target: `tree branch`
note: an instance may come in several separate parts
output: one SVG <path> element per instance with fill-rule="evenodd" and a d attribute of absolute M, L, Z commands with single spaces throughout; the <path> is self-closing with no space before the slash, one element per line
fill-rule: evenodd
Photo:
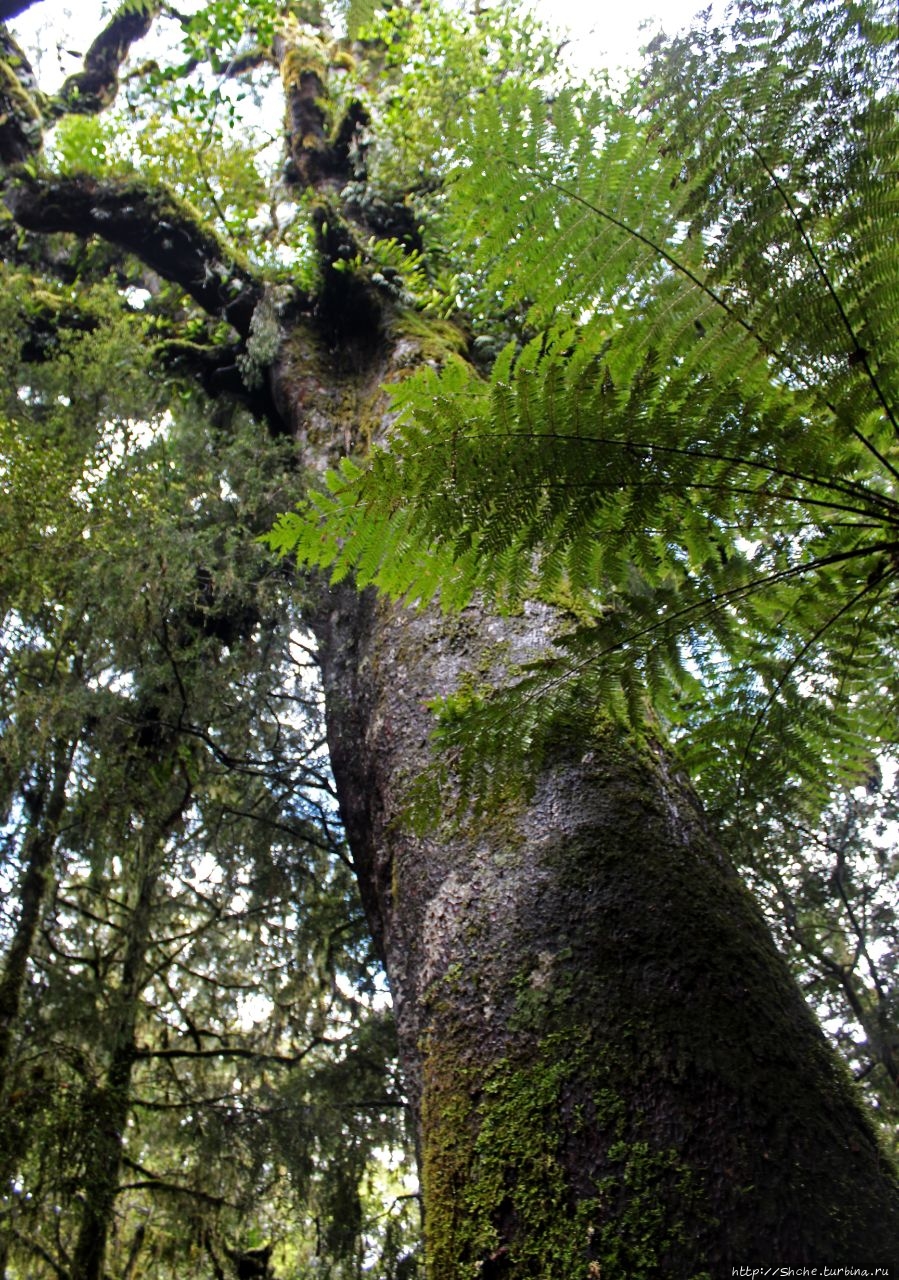
<path fill-rule="evenodd" d="M 7 22 L 23 13 L 34 5 L 39 0 L 0 0 L 0 22 Z"/>
<path fill-rule="evenodd" d="M 12 1236 L 34 1254 L 43 1260 L 59 1278 L 59 1280 L 70 1280 L 70 1274 L 52 1255 L 40 1242 L 22 1232 L 14 1226 L 10 1228 Z"/>
<path fill-rule="evenodd" d="M 192 1197 L 217 1206 L 225 1205 L 230 1203 L 224 1198 L 178 1184 L 166 1182 L 158 1178 L 153 1178 L 137 1181 L 120 1183 L 119 1191 L 134 1190 L 146 1190 L 167 1192 Z"/>
<path fill-rule="evenodd" d="M 18 164 L 39 152 L 43 138 L 43 110 L 45 103 L 39 91 L 32 67 L 25 54 L 7 30 L 0 25 L 0 165 Z"/>
<path fill-rule="evenodd" d="M 183 1049 L 155 1049 L 138 1048 L 133 1056 L 138 1060 L 158 1059 L 163 1060 L 186 1059 L 244 1059 L 262 1063 L 273 1063 L 289 1066 L 295 1066 L 304 1059 L 313 1048 L 323 1044 L 341 1043 L 325 1037 L 318 1037 L 296 1054 L 288 1055 L 269 1053 L 248 1048 L 232 1047 L 222 1047 L 205 1050 Z"/>
<path fill-rule="evenodd" d="M 215 1107 L 225 1103 L 233 1105 L 237 1101 L 241 1101 L 240 1096 L 230 1092 L 194 1098 L 187 1098 L 177 1102 L 165 1102 L 134 1096 L 130 1099 L 132 1107 L 149 1111 L 166 1112 L 190 1110 L 200 1107 Z"/>
<path fill-rule="evenodd" d="M 122 1160 L 125 1166 L 142 1175 L 144 1181 L 122 1184 L 119 1190 L 134 1189 L 144 1189 L 165 1191 L 192 1197 L 217 1206 L 222 1206 L 231 1204 L 225 1197 L 211 1194 L 202 1190 L 170 1182 L 124 1154 Z"/>
<path fill-rule="evenodd" d="M 89 298 L 78 297 L 68 305 L 49 290 L 33 291 L 27 311 L 23 308 L 17 319 L 16 330 L 21 342 L 20 352 L 22 360 L 27 363 L 40 364 L 53 359 L 57 355 L 60 334 L 86 334 L 95 332 L 103 322 L 99 311 L 94 309 Z"/>
<path fill-rule="evenodd" d="M 83 60 L 83 69 L 66 80 L 57 94 L 50 100 L 48 114 L 52 120 L 68 113 L 96 114 L 110 105 L 115 99 L 119 86 L 119 70 L 129 54 L 131 45 L 148 34 L 162 6 L 152 0 L 126 0 L 90 46 Z"/>
<path fill-rule="evenodd" d="M 275 402 L 267 379 L 257 386 L 249 388 L 241 370 L 239 360 L 243 353 L 243 344 L 205 344 L 171 337 L 158 344 L 157 351 L 162 366 L 181 377 L 188 377 L 199 382 L 205 392 L 213 399 L 224 397 L 246 407 L 253 413 L 267 421 L 273 436 L 287 435 L 289 430 Z"/>
<path fill-rule="evenodd" d="M 252 315 L 263 294 L 263 284 L 245 264 L 238 263 L 214 233 L 201 224 L 196 214 L 164 186 L 151 187 L 138 182 L 99 181 L 86 175 L 38 179 L 21 175 L 6 193 L 6 203 L 16 222 L 27 230 L 42 232 L 69 232 L 85 239 L 95 234 L 133 254 L 162 277 L 182 287 L 207 314 L 226 319 L 244 339 L 249 335 Z"/>
<path fill-rule="evenodd" d="M 114 102 L 119 86 L 119 71 L 133 43 L 148 34 L 162 6 L 155 0 L 124 0 L 118 11 L 90 46 L 84 58 L 82 70 L 67 79 L 58 93 L 49 98 L 41 93 L 29 61 L 7 30 L 0 28 L 0 162 L 7 165 L 20 163 L 41 150 L 45 125 L 67 114 L 96 114 Z M 31 6 L 21 0 L 4 3 L 0 0 L 0 21 L 4 21 Z"/>

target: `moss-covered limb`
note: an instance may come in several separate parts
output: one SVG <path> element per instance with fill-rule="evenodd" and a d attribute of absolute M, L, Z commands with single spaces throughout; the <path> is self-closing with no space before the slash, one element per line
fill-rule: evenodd
<path fill-rule="evenodd" d="M 108 107 L 115 99 L 119 86 L 119 72 L 134 43 L 148 34 L 163 5 L 152 0 L 124 0 L 105 27 L 91 44 L 84 57 L 82 69 L 67 79 L 59 91 L 48 101 L 48 115 L 53 119 L 68 113 L 94 114 Z"/>
<path fill-rule="evenodd" d="M 45 126 L 68 113 L 94 114 L 109 106 L 115 99 L 119 85 L 119 72 L 134 42 L 147 35 L 162 6 L 149 0 L 125 0 L 88 49 L 84 58 L 82 70 L 67 79 L 57 94 L 47 97 L 41 93 L 28 60 L 5 28 L 0 28 L 0 164 L 9 165 L 21 163 L 41 150 Z M 13 4 L 8 16 L 12 17 L 29 6 Z"/>
<path fill-rule="evenodd" d="M 40 364 L 55 359 L 72 335 L 91 334 L 108 325 L 113 315 L 119 313 L 120 299 L 106 287 L 112 280 L 125 286 L 129 281 L 110 271 L 107 262 L 105 271 L 86 271 L 82 277 L 70 276 L 66 284 L 56 287 L 48 282 L 38 283 L 30 270 L 19 270 L 6 259 L 6 267 L 0 274 L 0 284 L 15 315 L 14 331 L 19 345 L 19 358 L 27 364 Z M 145 312 L 131 312 L 132 322 L 142 334 L 145 330 L 147 317 Z M 48 274 L 56 264 L 47 262 Z"/>
<path fill-rule="evenodd" d="M 33 70 L 26 56 L 7 30 L 0 26 L 0 164 L 7 166 L 21 163 L 40 151 L 43 139 L 45 101 L 38 88 Z"/>
<path fill-rule="evenodd" d="M 84 238 L 96 235 L 138 257 L 147 266 L 188 293 L 208 314 L 226 319 L 242 337 L 249 337 L 253 315 L 263 295 L 263 282 L 202 221 L 196 211 L 162 185 L 151 187 L 136 181 L 101 182 L 88 175 L 39 178 L 23 174 L 6 190 L 6 204 L 16 222 L 28 230 L 39 232 L 69 232 Z"/>
<path fill-rule="evenodd" d="M 358 139 L 359 132 L 371 123 L 370 115 L 366 106 L 357 99 L 353 99 L 337 122 L 331 140 L 331 145 L 342 167 L 349 173 L 351 153 Z"/>
<path fill-rule="evenodd" d="M 332 110 L 328 90 L 328 70 L 334 65 L 348 70 L 352 65 L 352 57 L 335 42 L 306 34 L 296 23 L 286 22 L 276 37 L 274 47 L 285 95 L 286 111 L 286 128 L 289 157 L 286 176 L 291 185 L 311 190 L 338 189 L 351 177 L 351 149 L 358 130 L 368 122 L 368 115 L 361 103 L 354 101 L 336 123 L 332 119 Z"/>
<path fill-rule="evenodd" d="M 36 273 L 44 280 L 52 279 L 63 285 L 77 286 L 86 278 L 93 277 L 93 261 L 86 263 L 83 255 L 76 261 L 62 259 L 57 251 L 58 246 L 39 234 L 32 234 L 16 223 L 0 198 L 0 260 L 8 268 Z M 102 273 L 98 273 L 95 278 L 108 280 L 114 273 L 107 262 Z"/>
<path fill-rule="evenodd" d="M 104 315 L 101 308 L 77 304 L 68 306 L 62 305 L 57 296 L 49 293 L 38 293 L 33 299 L 28 311 L 22 315 L 21 336 L 21 357 L 24 362 L 39 364 L 54 358 L 58 353 L 61 336 L 67 334 L 94 332 L 103 323 Z"/>
<path fill-rule="evenodd" d="M 316 189 L 331 177 L 332 159 L 328 142 L 329 126 L 326 85 L 327 69 L 323 40 L 285 33 L 276 37 L 275 50 L 279 63 L 286 104 L 286 126 L 289 155 L 287 179 L 298 187 Z"/>
<path fill-rule="evenodd" d="M 155 349 L 160 367 L 181 379 L 188 379 L 199 384 L 211 399 L 231 401 L 244 407 L 265 422 L 274 437 L 288 435 L 289 429 L 274 399 L 268 378 L 262 377 L 251 381 L 246 374 L 247 351 L 245 343 L 209 343 L 176 338 L 166 338 L 157 343 Z"/>

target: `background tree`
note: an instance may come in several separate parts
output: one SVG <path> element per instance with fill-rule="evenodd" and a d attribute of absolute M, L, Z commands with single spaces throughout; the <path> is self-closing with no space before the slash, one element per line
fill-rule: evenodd
<path fill-rule="evenodd" d="M 839 1072 L 746 893 L 728 864 L 651 718 L 629 725 L 612 699 L 593 699 L 589 724 L 545 716 L 540 764 L 529 792 L 498 786 L 480 811 L 468 811 L 470 768 L 451 771 L 430 830 L 409 820 L 410 783 L 432 768 L 428 699 L 455 694 L 457 709 L 554 642 L 564 620 L 543 601 L 498 616 L 473 603 L 456 619 L 407 611 L 310 573 L 300 593 L 304 619 L 316 638 L 334 780 L 371 936 L 388 969 L 421 1156 L 429 1275 L 706 1275 L 740 1260 L 812 1262 L 847 1251 L 871 1264 L 893 1262 L 899 1223 L 895 1181 L 847 1079 Z M 145 344 L 174 406 L 191 376 L 220 402 L 207 440 L 214 448 L 235 422 L 225 402 L 248 405 L 275 435 L 296 441 L 307 476 L 387 439 L 396 415 L 383 390 L 426 364 L 442 412 L 418 423 L 466 423 L 471 402 L 502 423 L 503 395 L 483 394 L 460 353 L 486 364 L 496 339 L 526 342 L 535 321 L 503 266 L 493 277 L 460 251 L 459 219 L 444 178 L 463 156 L 477 183 L 496 124 L 517 132 L 542 162 L 547 111 L 586 158 L 602 149 L 620 178 L 645 125 L 608 96 L 539 87 L 553 70 L 555 47 L 499 12 L 457 22 L 441 12 L 396 10 L 366 40 L 334 39 L 315 7 L 226 0 L 187 18 L 148 3 L 122 5 L 86 53 L 83 70 L 51 97 L 39 94 L 27 60 L 7 34 L 0 154 L 7 164 L 5 256 L 10 267 L 75 288 L 103 275 L 128 311 L 146 316 Z M 152 705 L 137 721 L 157 737 L 152 783 L 175 777 L 227 731 L 210 711 L 192 749 L 175 750 L 182 691 L 167 650 L 166 679 L 133 685 Z M 255 176 L 265 138 L 233 134 L 241 83 L 262 94 L 276 70 L 284 93 L 286 157 L 264 187 Z M 358 525 L 363 575 L 390 556 L 401 566 L 422 561 L 420 530 L 374 520 Z M 595 284 L 565 328 L 544 335 L 563 385 L 593 368 L 568 354 L 584 315 L 597 307 Z M 200 617 L 174 610 L 171 641 L 197 676 L 207 641 L 234 649 Z M 181 26 L 181 50 L 124 72 L 130 46 L 159 19 Z M 520 399 L 529 369 L 545 372 L 540 347 L 500 359 L 492 383 L 510 378 Z M 92 1249 L 74 1247 L 75 1266 L 101 1265 L 103 1205 L 81 1215 L 81 1229 L 97 1219 Z M 482 580 L 509 581 L 514 601 L 523 557 L 497 558 Z M 121 81 L 127 84 L 125 113 L 111 125 L 93 117 L 114 102 Z M 580 398 L 589 422 L 600 421 L 602 379 Z M 79 323 L 79 308 L 62 305 L 49 326 L 51 336 Z M 640 359 L 618 371 L 639 408 Z M 626 293 L 640 266 L 625 254 L 617 286 Z M 55 150 L 40 156 L 41 135 L 58 119 Z M 556 603 L 560 574 L 545 573 L 541 584 Z M 650 512 L 636 505 L 629 523 L 651 529 Z M 109 914 L 109 937 L 119 940 L 125 920 Z M 145 930 L 138 949 L 146 966 L 153 934 Z M 185 513 L 203 508 L 187 485 Z M 168 858 L 171 844 L 162 832 L 153 847 Z M 772 382 L 757 371 L 745 394 Z M 212 1242 L 213 1271 L 227 1255 Z M 644 558 L 660 550 L 648 533 Z"/>
<path fill-rule="evenodd" d="M 2 456 L 12 501 L 4 509 L 4 726 L 0 749 L 5 787 L 6 952 L 3 973 L 3 1244 L 6 1274 L 82 1277 L 147 1273 L 227 1276 L 253 1248 L 278 1262 L 317 1257 L 354 1275 L 365 1252 L 385 1247 L 361 1206 L 374 1149 L 402 1145 L 401 1097 L 384 1072 L 395 1051 L 389 1024 L 372 1009 L 375 972 L 330 798 L 317 695 L 284 578 L 252 541 L 284 500 L 286 452 L 239 419 L 213 450 L 197 404 L 183 402 L 161 422 L 159 390 L 142 372 L 146 322 L 138 316 L 119 320 L 102 289 L 81 289 L 82 325 L 37 349 L 32 329 L 63 295 L 46 288 L 34 305 L 19 275 L 5 274 L 6 387 Z M 109 370 L 127 384 L 125 410 L 143 417 L 142 426 L 121 417 Z M 403 1251 L 403 1228 L 395 1221 L 384 1265 Z"/>

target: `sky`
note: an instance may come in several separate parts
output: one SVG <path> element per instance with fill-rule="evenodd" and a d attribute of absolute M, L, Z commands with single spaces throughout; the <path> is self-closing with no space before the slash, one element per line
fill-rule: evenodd
<path fill-rule="evenodd" d="M 689 24 L 694 15 L 709 0 L 532 0 L 534 7 L 547 23 L 571 32 L 566 54 L 575 67 L 582 72 L 601 67 L 610 69 L 634 63 L 640 46 L 663 27 L 669 35 Z M 78 70 L 80 60 L 70 55 L 67 50 L 79 51 L 101 27 L 102 0 L 41 0 L 11 25 L 33 51 L 36 42 L 40 52 L 39 78 L 44 89 L 51 92 L 64 76 Z"/>
<path fill-rule="evenodd" d="M 708 4 L 708 0 L 586 0 L 538 0 L 534 7 L 549 24 L 571 29 L 571 43 L 568 52 L 576 67 L 584 72 L 597 67 L 613 68 L 633 64 L 641 45 L 646 43 L 662 28 L 670 35 L 689 25 L 694 15 Z"/>

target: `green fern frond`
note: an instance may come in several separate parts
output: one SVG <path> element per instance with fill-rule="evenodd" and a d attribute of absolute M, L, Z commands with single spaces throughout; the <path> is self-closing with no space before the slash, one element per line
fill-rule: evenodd
<path fill-rule="evenodd" d="M 774 12 L 743 4 L 728 28 L 705 27 L 659 50 L 634 101 L 564 86 L 548 106 L 539 89 L 515 80 L 462 120 L 449 196 L 457 242 L 465 251 L 468 295 L 521 311 L 525 324 L 484 378 L 458 361 L 417 373 L 392 390 L 398 421 L 389 451 L 375 451 L 366 467 L 347 469 L 308 504 L 306 528 L 288 526 L 301 557 L 403 597 L 461 603 L 480 590 L 511 606 L 536 593 L 574 611 L 582 625 L 510 692 L 499 692 L 478 704 L 472 761 L 489 740 L 497 752 L 516 706 L 514 752 L 532 751 L 580 706 L 609 706 L 644 715 L 646 689 L 675 725 L 697 671 L 746 709 L 744 755 L 776 750 L 786 776 L 820 775 L 824 740 L 851 758 L 860 723 L 883 736 L 883 698 L 871 700 L 866 682 L 894 689 L 893 615 L 899 555 L 899 362 L 894 335 L 899 286 L 895 223 L 899 200 L 899 98 L 890 62 L 888 5 L 784 2 Z"/>

